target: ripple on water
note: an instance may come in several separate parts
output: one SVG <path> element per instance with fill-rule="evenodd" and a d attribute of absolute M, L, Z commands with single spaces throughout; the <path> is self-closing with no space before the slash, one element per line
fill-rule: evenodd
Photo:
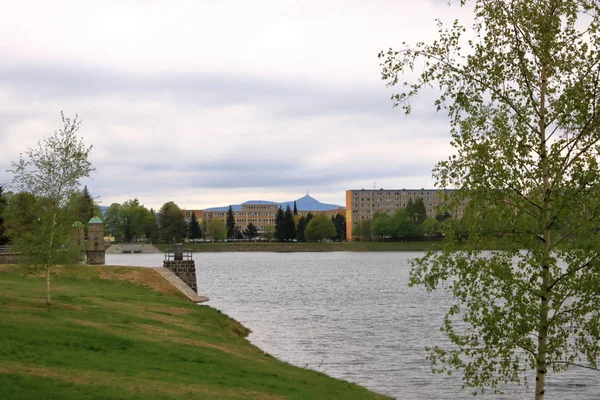
<path fill-rule="evenodd" d="M 315 369 L 335 377 L 358 383 L 372 390 L 402 399 L 471 399 L 470 391 L 462 391 L 459 377 L 431 373 L 429 364 L 425 357 L 424 347 L 445 340 L 439 329 L 448 303 L 443 291 L 428 293 L 418 288 L 409 288 L 407 284 L 409 267 L 408 260 L 422 254 L 409 252 L 361 253 L 195 253 L 199 291 L 210 298 L 209 304 L 236 319 L 252 330 L 249 339 L 266 352 L 292 364 Z M 595 400 L 600 398 L 600 377 L 592 371 L 578 370 L 562 374 L 548 376 L 546 400 Z M 120 265 L 161 266 L 163 254 L 137 255 L 107 255 L 107 264 Z M 520 399 L 532 397 L 532 388 L 527 392 L 521 387 L 510 387 L 504 396 L 487 393 L 476 398 L 491 399 Z"/>

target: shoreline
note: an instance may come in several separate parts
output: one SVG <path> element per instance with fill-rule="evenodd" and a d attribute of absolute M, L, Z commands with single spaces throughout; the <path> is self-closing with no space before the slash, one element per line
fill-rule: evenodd
<path fill-rule="evenodd" d="M 381 251 L 418 251 L 441 250 L 445 244 L 441 241 L 424 241 L 422 242 L 338 242 L 316 243 L 295 242 L 293 243 L 271 242 L 238 242 L 216 243 L 184 243 L 184 248 L 196 252 L 358 252 Z M 172 248 L 172 244 L 156 244 L 155 246 L 162 251 Z"/>

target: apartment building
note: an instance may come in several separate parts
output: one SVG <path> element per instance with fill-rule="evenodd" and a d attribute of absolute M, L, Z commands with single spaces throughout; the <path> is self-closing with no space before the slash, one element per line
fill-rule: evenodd
<path fill-rule="evenodd" d="M 203 210 L 184 210 L 186 209 L 182 210 L 182 211 L 186 220 L 190 220 L 192 216 L 192 214 L 195 215 L 196 219 L 198 220 L 200 224 L 202 223 L 203 215 Z"/>
<path fill-rule="evenodd" d="M 234 216 L 236 226 L 243 230 L 251 222 L 261 232 L 268 226 L 275 227 L 275 220 L 277 212 L 280 206 L 284 210 L 288 205 L 293 210 L 294 201 L 280 203 L 260 200 L 258 201 L 250 201 L 237 205 L 231 205 Z M 331 217 L 340 214 L 345 215 L 345 208 L 337 205 L 321 203 L 308 195 L 296 200 L 297 209 L 299 217 L 308 215 L 310 213 L 314 216 L 321 214 Z M 229 206 L 209 208 L 202 211 L 203 222 L 207 225 L 214 219 L 226 221 Z"/>
<path fill-rule="evenodd" d="M 363 220 L 371 220 L 374 214 L 379 212 L 391 215 L 399 208 L 405 208 L 410 198 L 414 201 L 419 198 L 423 199 L 428 217 L 435 217 L 438 212 L 438 207 L 441 203 L 444 195 L 451 195 L 455 190 L 423 189 L 383 189 L 373 190 L 363 189 L 346 191 L 346 240 L 352 240 L 352 236 L 353 228 Z"/>
<path fill-rule="evenodd" d="M 232 209 L 234 216 L 236 226 L 243 230 L 250 222 L 257 228 L 259 232 L 264 230 L 264 226 L 275 226 L 275 220 L 277 211 L 279 207 L 279 203 L 264 201 L 249 201 L 239 205 L 232 205 Z M 217 207 L 203 210 L 203 218 L 206 226 L 213 220 L 221 220 L 225 223 L 227 216 L 229 206 Z"/>

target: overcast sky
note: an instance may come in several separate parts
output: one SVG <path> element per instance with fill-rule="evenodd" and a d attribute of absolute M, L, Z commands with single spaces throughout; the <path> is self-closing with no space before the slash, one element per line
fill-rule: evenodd
<path fill-rule="evenodd" d="M 169 0 L 27 1 L 0 0 L 0 183 L 10 182 L 13 176 L 5 171 L 20 153 L 61 127 L 60 111 L 83 118 L 80 133 L 86 144 L 93 145 L 91 159 L 97 171 L 85 183 L 103 206 L 137 197 L 145 206 L 157 208 L 171 200 L 186 209 L 199 209 L 256 200 L 288 201 L 309 193 L 322 202 L 345 205 L 345 189 L 432 187 L 431 168 L 450 153 L 448 119 L 434 110 L 432 96 L 423 96 L 413 102 L 414 111 L 410 117 L 391 107 L 390 92 L 381 79 L 378 52 L 405 42 L 431 41 L 436 33 L 435 17 L 449 19 L 466 12 L 444 0 L 250 1 L 208 0 L 182 1 Z"/>

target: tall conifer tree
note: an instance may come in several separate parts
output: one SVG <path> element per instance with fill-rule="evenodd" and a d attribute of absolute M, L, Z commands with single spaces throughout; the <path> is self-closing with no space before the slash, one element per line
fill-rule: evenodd
<path fill-rule="evenodd" d="M 288 204 L 284 213 L 283 226 L 284 224 L 284 240 L 292 240 L 296 238 L 296 229 L 293 214 Z"/>
<path fill-rule="evenodd" d="M 227 234 L 227 238 L 234 238 L 235 232 L 235 220 L 232 208 L 232 206 L 230 205 L 227 212 L 226 223 Z"/>
<path fill-rule="evenodd" d="M 279 207 L 276 214 L 275 223 L 275 238 L 281 241 L 283 241 L 285 237 L 284 226 L 284 213 L 283 208 Z"/>

